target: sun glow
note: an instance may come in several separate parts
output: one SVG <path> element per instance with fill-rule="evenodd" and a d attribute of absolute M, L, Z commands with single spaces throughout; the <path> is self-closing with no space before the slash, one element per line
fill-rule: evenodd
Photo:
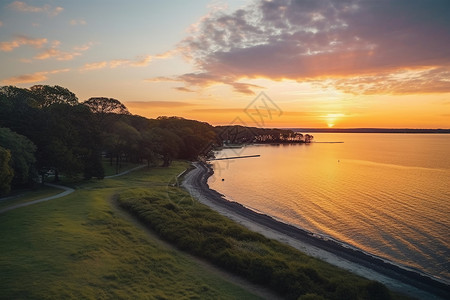
<path fill-rule="evenodd" d="M 331 128 L 335 126 L 336 122 L 337 121 L 341 118 L 344 117 L 344 114 L 340 113 L 335 113 L 331 114 L 328 114 L 324 116 L 321 117 L 324 118 L 326 122 L 328 127 Z"/>

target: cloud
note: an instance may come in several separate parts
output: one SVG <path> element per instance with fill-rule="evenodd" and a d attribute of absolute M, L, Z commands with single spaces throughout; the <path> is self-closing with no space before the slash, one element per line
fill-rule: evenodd
<path fill-rule="evenodd" d="M 93 42 L 88 42 L 90 43 L 82 44 L 84 45 L 74 47 L 74 50 L 77 51 L 86 51 L 90 49 L 94 44 Z"/>
<path fill-rule="evenodd" d="M 364 93 L 409 93 L 446 91 L 448 84 L 443 80 L 431 86 L 426 85 L 437 78 L 442 79 L 447 76 L 450 68 L 450 20 L 448 16 L 450 1 L 438 0 L 430 2 L 419 0 L 375 1 L 353 0 L 334 1 L 330 0 L 305 0 L 258 0 L 247 7 L 228 13 L 220 10 L 201 19 L 189 36 L 179 44 L 178 50 L 197 67 L 196 72 L 177 77 L 188 85 L 205 86 L 220 83 L 232 86 L 236 92 L 250 94 L 256 87 L 242 81 L 246 79 L 265 78 L 274 80 L 289 79 L 299 81 L 327 80 L 345 91 L 358 81 Z M 404 84 L 393 84 L 395 77 L 410 71 L 423 75 L 404 80 Z M 371 77 L 386 83 L 374 89 L 370 86 Z M 408 82 L 417 84 L 414 88 L 407 88 Z"/>
<path fill-rule="evenodd" d="M 0 27 L 4 26 L 3 25 L 3 22 L 1 20 L 0 22 Z"/>
<path fill-rule="evenodd" d="M 416 70 L 401 70 L 396 72 L 376 74 L 344 79 L 332 80 L 330 84 L 347 93 L 358 94 L 384 94 L 388 93 L 393 94 L 435 93 L 450 93 L 450 68 L 443 67 L 437 68 L 428 68 Z"/>
<path fill-rule="evenodd" d="M 75 59 L 73 58 L 82 54 L 79 52 L 68 52 L 62 51 L 56 48 L 49 48 L 38 54 L 34 57 L 34 59 L 43 60 L 53 58 L 57 60 L 63 61 L 70 60 Z"/>
<path fill-rule="evenodd" d="M 25 36 L 19 35 L 21 36 L 18 36 L 14 39 L 10 41 L 2 42 L 0 42 L 0 50 L 6 52 L 12 51 L 13 50 L 23 45 L 29 45 L 35 48 L 40 48 L 48 42 L 49 41 L 45 38 L 35 39 Z"/>
<path fill-rule="evenodd" d="M 85 25 L 88 23 L 83 19 L 73 19 L 69 22 L 70 24 L 71 25 L 75 26 L 80 25 Z"/>
<path fill-rule="evenodd" d="M 33 58 L 38 60 L 55 59 L 60 61 L 64 61 L 71 60 L 78 56 L 82 55 L 82 51 L 83 52 L 87 50 L 91 47 L 92 43 L 88 43 L 84 45 L 75 47 L 74 46 L 73 51 L 67 52 L 69 51 L 63 51 L 59 49 L 61 42 L 56 40 L 51 43 L 51 47 L 44 50 L 33 57 Z"/>
<path fill-rule="evenodd" d="M 174 50 L 170 50 L 160 54 L 155 55 L 155 58 L 160 59 L 167 59 L 172 57 L 178 54 L 179 53 L 178 49 L 172 49 Z"/>
<path fill-rule="evenodd" d="M 196 109 L 189 110 L 194 113 L 217 114 L 234 114 L 238 115 L 247 113 L 255 115 L 259 115 L 264 112 L 260 110 L 259 111 L 253 108 L 246 108 L 248 109 L 242 108 L 200 108 Z M 288 111 L 283 111 L 283 116 L 296 117 L 318 117 L 323 112 L 308 112 Z"/>
<path fill-rule="evenodd" d="M 90 63 L 85 64 L 80 70 L 83 71 L 87 71 L 91 70 L 107 68 L 107 67 L 111 68 L 115 68 L 124 66 L 124 67 L 128 66 L 135 67 L 144 67 L 148 65 L 152 60 L 152 56 L 150 55 L 145 55 L 147 56 L 137 57 L 137 58 L 133 60 L 129 59 L 118 59 L 107 61 L 98 62 Z"/>
<path fill-rule="evenodd" d="M 130 60 L 128 62 L 129 65 L 138 67 L 147 66 L 152 60 L 152 56 L 150 55 L 145 55 L 147 56 L 140 57 L 135 60 L 134 61 Z"/>
<path fill-rule="evenodd" d="M 162 82 L 164 81 L 183 82 L 190 86 L 194 86 L 205 87 L 215 84 L 223 83 L 232 86 L 236 92 L 252 95 L 255 94 L 251 88 L 263 88 L 257 85 L 246 83 L 238 82 L 237 79 L 231 77 L 229 78 L 217 76 L 212 74 L 204 73 L 188 73 L 177 77 L 158 77 L 154 78 L 146 79 L 146 81 L 151 82 Z M 187 87 L 175 88 L 180 90 L 189 91 L 193 91 Z"/>
<path fill-rule="evenodd" d="M 174 89 L 179 91 L 186 92 L 194 92 L 194 90 L 184 87 L 175 87 Z"/>
<path fill-rule="evenodd" d="M 83 71 L 87 71 L 91 70 L 102 69 L 108 66 L 108 62 L 104 61 L 103 62 L 87 63 L 80 69 Z"/>
<path fill-rule="evenodd" d="M 51 16 L 55 16 L 62 12 L 64 10 L 63 8 L 58 6 L 58 7 L 53 8 L 49 5 L 45 5 L 41 7 L 32 6 L 20 1 L 13 1 L 9 6 L 11 9 L 22 12 L 37 13 L 46 13 L 50 15 Z"/>
<path fill-rule="evenodd" d="M 176 101 L 129 101 L 131 102 L 126 102 L 126 103 L 128 107 L 141 108 L 157 108 L 155 107 L 162 108 L 173 108 L 180 107 L 193 106 L 193 104 L 184 102 Z"/>
<path fill-rule="evenodd" d="M 22 83 L 32 83 L 37 82 L 44 81 L 48 79 L 48 75 L 53 74 L 61 73 L 70 71 L 70 69 L 57 69 L 59 70 L 45 71 L 37 72 L 30 74 L 26 74 L 8 78 L 9 79 L 2 80 L 2 84 L 6 84 L 11 85 Z"/>

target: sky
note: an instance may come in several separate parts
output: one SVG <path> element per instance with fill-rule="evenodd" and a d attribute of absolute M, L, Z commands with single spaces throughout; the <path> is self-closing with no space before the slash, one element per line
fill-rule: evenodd
<path fill-rule="evenodd" d="M 450 128 L 450 1 L 446 0 L 237 0 L 99 1 L 78 1 L 38 0 L 10 1 L 0 0 L 0 85 L 12 85 L 25 88 L 40 84 L 64 86 L 76 94 L 81 102 L 93 97 L 105 97 L 117 99 L 126 105 L 131 113 L 153 118 L 160 116 L 176 116 L 204 121 L 214 125 L 242 124 L 247 126 L 300 128 Z"/>

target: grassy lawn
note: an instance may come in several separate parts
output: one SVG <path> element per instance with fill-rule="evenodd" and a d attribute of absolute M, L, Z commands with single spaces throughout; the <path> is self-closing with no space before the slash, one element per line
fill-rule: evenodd
<path fill-rule="evenodd" d="M 179 173 L 186 167 L 186 163 L 176 162 L 172 168 L 163 169 L 140 170 L 121 177 L 83 184 L 72 194 L 65 197 L 10 211 L 0 215 L 0 292 L 1 299 L 145 299 L 220 298 L 251 299 L 256 297 L 241 288 L 230 283 L 215 273 L 202 266 L 185 254 L 166 245 L 156 238 L 150 236 L 123 217 L 111 204 L 110 198 L 119 193 L 129 193 L 133 190 L 142 192 L 151 187 L 163 190 L 168 179 Z M 168 197 L 162 191 L 160 197 Z"/>
<path fill-rule="evenodd" d="M 51 187 L 45 186 L 38 189 L 24 192 L 18 195 L 5 198 L 0 200 L 0 210 L 7 207 L 14 205 L 28 202 L 55 195 L 63 192 L 63 190 Z"/>

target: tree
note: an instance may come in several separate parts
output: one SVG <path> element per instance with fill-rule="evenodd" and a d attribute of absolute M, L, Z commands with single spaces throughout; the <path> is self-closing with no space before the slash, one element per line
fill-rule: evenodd
<path fill-rule="evenodd" d="M 304 139 L 305 139 L 305 143 L 311 143 L 313 141 L 314 137 L 312 136 L 313 135 L 305 134 Z"/>
<path fill-rule="evenodd" d="M 26 137 L 16 133 L 7 128 L 0 128 L 0 146 L 10 151 L 11 157 L 11 166 L 14 171 L 13 185 L 17 186 L 31 183 L 36 174 L 35 169 L 35 164 L 36 160 L 34 154 L 36 150 L 36 146 Z"/>
<path fill-rule="evenodd" d="M 36 108 L 37 104 L 33 94 L 28 90 L 19 88 L 12 86 L 4 86 L 0 88 L 0 127 L 6 127 L 20 134 L 27 136 L 33 130 L 34 130 L 31 124 L 35 118 Z"/>
<path fill-rule="evenodd" d="M 171 131 L 167 129 L 157 127 L 152 129 L 155 140 L 157 146 L 155 150 L 162 157 L 163 161 L 162 167 L 169 167 L 173 159 L 177 157 L 182 146 L 183 142 L 181 138 L 177 135 Z"/>
<path fill-rule="evenodd" d="M 114 156 L 116 160 L 116 173 L 118 173 L 121 163 L 123 155 L 124 156 L 129 159 L 129 158 L 138 156 L 138 148 L 140 143 L 141 137 L 140 133 L 136 130 L 133 126 L 129 125 L 123 121 L 117 121 L 109 127 L 107 132 L 104 137 L 104 143 L 105 149 L 109 152 L 111 163 Z"/>
<path fill-rule="evenodd" d="M 102 128 L 106 125 L 106 121 L 108 117 L 113 117 L 113 122 L 117 120 L 121 115 L 130 115 L 128 110 L 125 105 L 124 105 L 118 100 L 113 98 L 99 97 L 93 97 L 83 102 L 82 104 L 85 105 L 95 114 L 98 121 L 98 125 Z"/>
<path fill-rule="evenodd" d="M 78 99 L 75 94 L 67 89 L 60 86 L 36 85 L 30 88 L 31 93 L 34 95 L 38 107 L 41 108 L 47 107 L 54 104 L 59 104 L 78 105 Z"/>
<path fill-rule="evenodd" d="M 66 176 L 75 177 L 82 173 L 87 178 L 94 176 L 102 178 L 103 172 L 100 161 L 101 144 L 99 144 L 99 134 L 94 123 L 92 114 L 86 106 L 80 105 L 73 106 L 66 104 L 54 104 L 42 110 L 46 117 L 44 122 L 40 122 L 41 135 L 34 137 L 38 148 L 37 155 L 41 176 L 50 170 L 55 171 L 55 181 L 58 181 L 60 172 L 64 172 Z"/>
<path fill-rule="evenodd" d="M 14 174 L 13 170 L 10 165 L 11 156 L 10 151 L 7 150 L 1 147 L 0 148 L 0 195 L 9 193 L 11 188 L 11 182 L 13 178 Z"/>

